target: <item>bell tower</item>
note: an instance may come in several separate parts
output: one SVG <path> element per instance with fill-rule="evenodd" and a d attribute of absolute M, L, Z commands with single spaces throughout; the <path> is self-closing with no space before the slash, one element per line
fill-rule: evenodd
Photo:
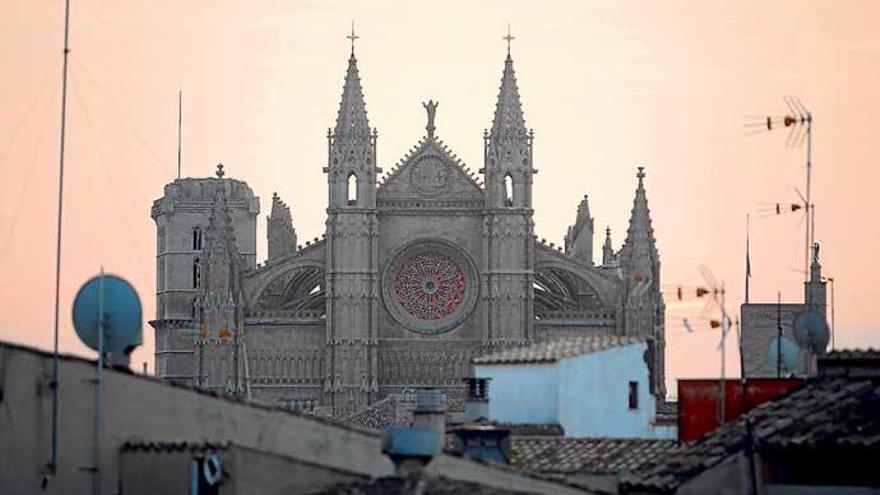
<path fill-rule="evenodd" d="M 486 191 L 486 209 L 483 226 L 484 245 L 487 253 L 483 268 L 484 289 L 480 292 L 488 311 L 485 338 L 492 344 L 515 344 L 529 339 L 532 333 L 533 321 L 534 246 L 532 196 L 532 177 L 538 171 L 533 168 L 532 157 L 533 133 L 526 128 L 518 91 L 509 44 L 513 37 L 507 34 L 508 50 L 491 130 L 484 133 L 484 179 Z"/>
<path fill-rule="evenodd" d="M 377 337 L 378 271 L 377 266 L 378 218 L 376 206 L 376 178 L 381 171 L 376 165 L 376 132 L 369 127 L 354 49 L 354 41 L 358 37 L 351 33 L 352 48 L 335 128 L 328 131 L 328 164 L 324 170 L 328 178 L 328 205 L 326 226 L 327 252 L 326 266 L 327 320 L 327 367 L 324 371 L 324 399 L 336 415 L 361 409 L 375 400 L 378 392 L 377 365 Z"/>

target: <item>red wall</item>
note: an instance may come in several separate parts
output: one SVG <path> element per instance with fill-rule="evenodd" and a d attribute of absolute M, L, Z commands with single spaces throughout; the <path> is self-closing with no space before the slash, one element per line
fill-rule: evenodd
<path fill-rule="evenodd" d="M 719 401 L 720 379 L 684 379 L 678 381 L 678 432 L 680 441 L 688 441 L 696 439 L 719 426 Z M 725 423 L 735 419 L 743 412 L 801 385 L 803 381 L 799 379 L 748 379 L 745 386 L 745 397 L 743 397 L 743 387 L 739 379 L 725 380 Z"/>

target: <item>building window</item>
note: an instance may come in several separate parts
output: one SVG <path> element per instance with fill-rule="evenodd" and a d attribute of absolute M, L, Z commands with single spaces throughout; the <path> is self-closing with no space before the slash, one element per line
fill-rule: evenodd
<path fill-rule="evenodd" d="M 507 174 L 504 179 L 504 202 L 505 206 L 513 206 L 514 200 L 514 184 L 512 176 L 509 174 Z"/>
<path fill-rule="evenodd" d="M 347 183 L 347 201 L 349 205 L 356 205 L 358 200 L 358 180 L 356 174 L 353 173 L 348 176 Z"/>
<path fill-rule="evenodd" d="M 165 288 L 165 257 L 160 257 L 157 261 L 157 289 L 162 292 Z"/>
<path fill-rule="evenodd" d="M 158 229 L 158 243 L 157 250 L 159 254 L 164 253 L 166 248 L 165 247 L 165 232 L 166 230 L 164 226 L 160 226 Z"/>
<path fill-rule="evenodd" d="M 194 227 L 192 234 L 192 249 L 195 251 L 200 251 L 202 248 L 202 232 L 200 227 Z"/>
<path fill-rule="evenodd" d="M 192 286 L 195 290 L 200 287 L 201 271 L 199 258 L 195 258 L 193 265 L 192 278 Z"/>
<path fill-rule="evenodd" d="M 632 410 L 638 409 L 638 381 L 629 381 L 629 394 L 628 399 L 629 409 Z"/>

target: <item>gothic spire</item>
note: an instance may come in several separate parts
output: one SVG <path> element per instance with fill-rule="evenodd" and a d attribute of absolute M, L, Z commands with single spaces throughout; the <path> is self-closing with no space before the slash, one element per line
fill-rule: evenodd
<path fill-rule="evenodd" d="M 521 105 L 512 58 L 509 52 L 506 59 L 492 126 L 490 137 L 494 139 L 513 138 L 525 138 L 528 134 Z"/>
<path fill-rule="evenodd" d="M 218 191 L 213 203 L 208 225 L 205 231 L 201 274 L 204 279 L 200 285 L 205 292 L 215 291 L 225 292 L 233 287 L 235 267 L 237 263 L 239 254 L 237 249 L 235 235 L 225 195 L 222 191 Z"/>
<path fill-rule="evenodd" d="M 353 51 L 349 59 L 339 111 L 334 132 L 336 138 L 347 137 L 360 137 L 369 138 L 370 130 L 356 59 Z"/>
<path fill-rule="evenodd" d="M 615 258 L 612 243 L 610 225 L 606 229 L 606 234 L 605 239 L 602 250 L 602 266 L 610 266 L 615 263 Z"/>
<path fill-rule="evenodd" d="M 593 219 L 590 215 L 589 205 L 587 196 L 585 194 L 578 207 L 575 223 L 569 227 L 565 239 L 565 245 L 566 253 L 570 254 L 584 262 L 591 265 L 593 264 L 592 256 L 593 234 Z"/>
<path fill-rule="evenodd" d="M 654 271 L 654 266 L 658 261 L 658 257 L 644 183 L 644 167 L 638 167 L 637 177 L 638 182 L 626 238 L 620 252 L 620 264 L 644 277 L 647 271 Z"/>
<path fill-rule="evenodd" d="M 585 194 L 577 209 L 576 221 L 573 227 L 575 234 L 581 230 L 584 226 L 588 224 L 592 227 L 593 221 L 592 217 L 590 215 L 588 196 Z"/>
<path fill-rule="evenodd" d="M 294 253 L 296 249 L 297 238 L 289 208 L 276 193 L 273 192 L 271 213 L 267 220 L 268 256 L 269 261 Z"/>

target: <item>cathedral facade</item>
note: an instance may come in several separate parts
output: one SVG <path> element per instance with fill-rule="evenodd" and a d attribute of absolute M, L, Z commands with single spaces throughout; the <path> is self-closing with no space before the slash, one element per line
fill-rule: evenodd
<path fill-rule="evenodd" d="M 377 132 L 368 121 L 356 57 L 351 52 L 335 127 L 328 131 L 326 235 L 299 247 L 289 208 L 274 194 L 268 221 L 268 260 L 256 264 L 256 226 L 260 202 L 245 182 L 225 177 L 220 165 L 216 177 L 178 179 L 166 186 L 164 196 L 154 202 L 151 214 L 157 225 L 157 316 L 152 323 L 156 337 L 156 375 L 169 380 L 276 403 L 341 415 L 357 412 L 391 394 L 426 385 L 444 388 L 453 399 L 462 389 L 462 379 L 471 375 L 473 358 L 506 347 L 583 334 L 637 335 L 650 341 L 648 360 L 654 396 L 664 397 L 664 305 L 660 292 L 660 267 L 644 186 L 644 170 L 638 168 L 635 198 L 625 242 L 615 251 L 607 230 L 599 264 L 593 260 L 594 224 L 585 195 L 561 248 L 538 240 L 534 232 L 532 190 L 537 171 L 532 155 L 534 135 L 525 123 L 511 56 L 506 57 L 492 127 L 484 133 L 483 168 L 472 174 L 434 133 L 435 101 L 424 103 L 429 118 L 425 135 L 400 162 L 385 173 L 376 158 Z"/>

